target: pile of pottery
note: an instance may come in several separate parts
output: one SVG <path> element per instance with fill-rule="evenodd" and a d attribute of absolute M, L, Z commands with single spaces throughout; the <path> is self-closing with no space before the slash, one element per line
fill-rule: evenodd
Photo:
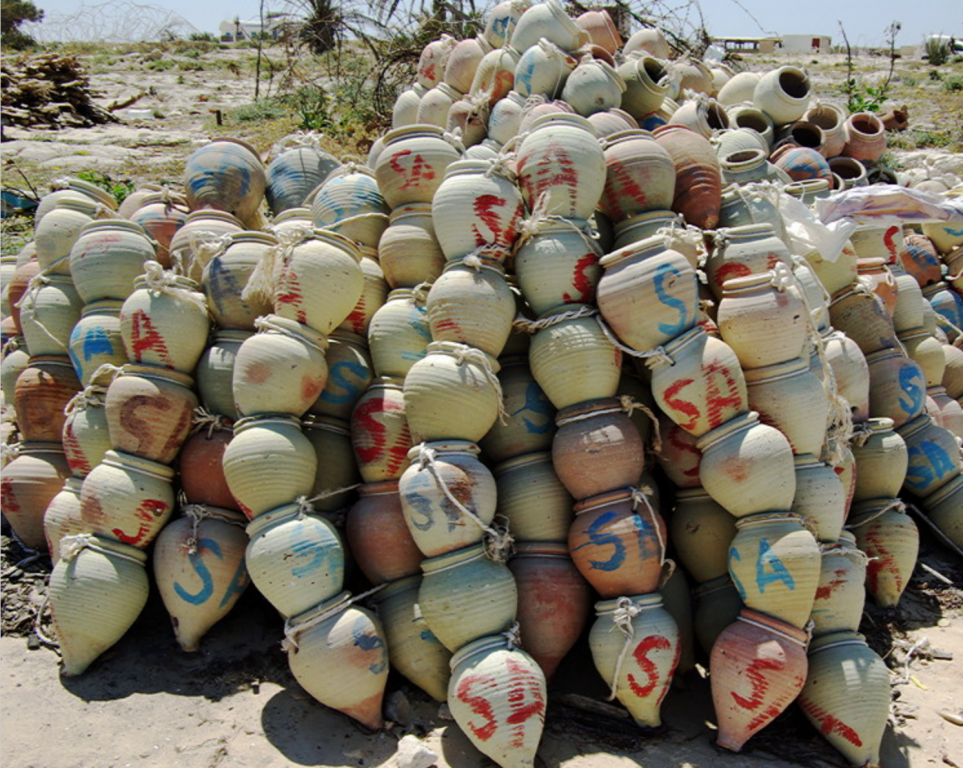
<path fill-rule="evenodd" d="M 395 103 L 394 128 L 374 144 L 367 163 L 332 158 L 312 135 L 282 140 L 268 165 L 244 142 L 222 139 L 201 147 L 187 160 L 183 194 L 154 186 L 135 191 L 121 206 L 85 182 L 66 180 L 40 202 L 35 242 L 4 264 L 3 393 L 23 444 L 4 448 L 3 513 L 24 546 L 51 552 L 51 621 L 67 674 L 81 673 L 127 631 L 147 601 L 147 554 L 180 646 L 191 651 L 252 582 L 285 619 L 285 649 L 296 680 L 318 701 L 377 729 L 389 665 L 441 702 L 478 749 L 503 766 L 532 765 L 545 721 L 546 684 L 583 635 L 603 685 L 642 728 L 656 726 L 673 677 L 694 669 L 697 645 L 707 658 L 720 745 L 735 751 L 794 702 L 855 766 L 876 761 L 890 701 L 887 667 L 857 632 L 866 592 L 880 605 L 896 605 L 916 565 L 920 521 L 955 547 L 963 546 L 963 408 L 963 240 L 951 224 L 860 224 L 839 254 L 798 247 L 780 211 L 867 179 L 856 161 L 879 159 L 863 148 L 873 122 L 811 101 L 806 74 L 789 66 L 761 76 L 675 59 L 658 30 L 639 31 L 625 44 L 604 10 L 570 19 L 555 0 L 536 5 L 510 0 L 492 10 L 482 36 L 459 42 L 445 36 L 424 48 L 416 81 Z"/>

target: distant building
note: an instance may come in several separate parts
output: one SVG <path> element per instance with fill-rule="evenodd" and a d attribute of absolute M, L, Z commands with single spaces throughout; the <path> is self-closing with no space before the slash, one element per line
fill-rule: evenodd
<path fill-rule="evenodd" d="M 713 38 L 713 42 L 721 46 L 726 52 L 747 53 L 772 53 L 782 46 L 781 38 L 771 37 L 740 37 L 731 36 Z"/>
<path fill-rule="evenodd" d="M 824 35 L 787 34 L 782 36 L 782 47 L 785 52 L 794 53 L 830 53 L 832 46 L 832 37 Z"/>
<path fill-rule="evenodd" d="M 265 32 L 272 39 L 276 40 L 282 37 L 291 28 L 293 21 L 289 14 L 277 13 L 267 14 L 263 26 L 260 19 L 241 20 L 237 17 L 233 20 L 220 22 L 219 29 L 222 42 L 236 42 L 255 39 L 260 33 Z"/>

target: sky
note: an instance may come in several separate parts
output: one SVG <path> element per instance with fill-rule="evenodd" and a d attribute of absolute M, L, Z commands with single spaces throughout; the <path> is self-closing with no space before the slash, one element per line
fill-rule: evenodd
<path fill-rule="evenodd" d="M 843 24 L 853 46 L 880 46 L 884 44 L 886 27 L 893 21 L 901 21 L 902 28 L 897 38 L 897 45 L 919 45 L 928 34 L 949 34 L 963 38 L 963 3 L 958 0 L 698 0 L 710 35 L 718 36 L 756 36 L 793 33 L 834 36 L 834 43 L 840 43 L 839 22 Z M 259 0 L 139 0 L 145 4 L 166 8 L 179 14 L 201 31 L 216 32 L 221 21 L 232 19 L 237 15 L 243 19 L 258 17 Z M 98 0 L 32 0 L 49 15 L 76 13 L 84 4 L 88 7 L 99 5 Z M 695 5 L 689 0 L 659 0 L 658 5 L 676 8 Z M 280 10 L 286 7 L 285 0 L 267 0 L 267 7 Z M 370 0 L 357 0 L 362 8 L 370 5 Z M 484 7 L 487 0 L 476 0 L 477 7 Z"/>

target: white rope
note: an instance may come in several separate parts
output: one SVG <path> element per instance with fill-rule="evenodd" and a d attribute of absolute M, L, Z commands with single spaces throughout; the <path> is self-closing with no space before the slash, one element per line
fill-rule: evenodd
<path fill-rule="evenodd" d="M 625 637 L 624 644 L 617 660 L 611 684 L 610 694 L 607 700 L 611 701 L 617 698 L 618 683 L 624 661 L 634 641 L 635 631 L 632 620 L 644 611 L 658 608 L 659 604 L 644 606 L 637 605 L 628 597 L 619 597 L 617 601 L 617 606 L 613 613 L 613 620 L 615 627 L 619 629 Z"/>
<path fill-rule="evenodd" d="M 194 414 L 192 424 L 191 435 L 196 434 L 206 428 L 208 432 L 208 439 L 213 438 L 213 432 L 230 428 L 231 424 L 231 420 L 225 415 L 211 413 L 202 406 L 199 406 L 194 409 Z"/>
<path fill-rule="evenodd" d="M 295 500 L 299 507 L 298 514 L 300 520 L 306 515 L 316 513 L 312 503 L 338 496 L 361 487 L 363 483 L 358 483 L 347 486 L 325 490 L 310 498 L 305 495 L 298 496 Z"/>
<path fill-rule="evenodd" d="M 182 507 L 183 515 L 191 520 L 192 532 L 187 541 L 187 550 L 190 555 L 196 554 L 198 547 L 197 541 L 198 535 L 198 526 L 203 519 L 211 519 L 244 528 L 247 521 L 236 519 L 220 511 L 210 508 L 203 504 L 189 504 Z"/>
<path fill-rule="evenodd" d="M 603 333 L 610 342 L 624 353 L 636 358 L 643 359 L 650 370 L 667 365 L 673 365 L 676 363 L 661 345 L 652 350 L 646 351 L 639 351 L 622 344 L 600 315 L 597 315 L 595 319 Z"/>
<path fill-rule="evenodd" d="M 572 220 L 552 212 L 548 206 L 549 194 L 547 191 L 539 194 L 530 216 L 521 221 L 518 228 L 518 238 L 514 245 L 514 252 L 518 252 L 528 239 L 539 233 L 543 225 L 547 223 L 557 223 L 580 235 L 591 249 L 595 249 L 599 234 L 587 221 L 584 226 L 580 227 Z"/>
<path fill-rule="evenodd" d="M 461 127 L 456 127 L 449 131 L 445 131 L 442 136 L 444 140 L 461 154 L 464 154 L 466 150 L 465 146 L 462 140 L 463 135 Z"/>
<path fill-rule="evenodd" d="M 864 519 L 856 523 L 851 523 L 844 526 L 848 530 L 854 530 L 863 526 L 875 520 L 890 511 L 897 511 L 906 514 L 906 505 L 901 499 L 893 499 L 876 511 L 875 511 Z"/>
<path fill-rule="evenodd" d="M 104 407 L 106 392 L 115 377 L 122 371 L 121 367 L 106 363 L 99 366 L 90 377 L 90 383 L 68 401 L 64 409 L 64 414 L 69 417 L 79 410 L 85 409 L 89 407 Z"/>
<path fill-rule="evenodd" d="M 505 562 L 512 549 L 514 538 L 506 531 L 500 531 L 488 525 L 455 497 L 439 473 L 436 465 L 437 451 L 428 447 L 426 443 L 421 443 L 418 447 L 418 456 L 417 460 L 422 470 L 427 470 L 433 477 L 436 484 L 454 507 L 472 521 L 486 534 L 485 553 L 492 560 L 498 562 Z"/>
<path fill-rule="evenodd" d="M 696 250 L 698 255 L 697 261 L 699 266 L 704 265 L 708 257 L 706 249 L 704 236 L 701 230 L 685 222 L 681 214 L 668 225 L 659 228 L 654 235 L 663 239 L 663 245 L 666 249 L 684 253 L 686 249 L 691 248 Z"/>
<path fill-rule="evenodd" d="M 12 352 L 20 349 L 20 341 L 21 337 L 12 337 L 5 343 L 0 351 L 0 357 L 5 357 Z"/>
<path fill-rule="evenodd" d="M 278 258 L 285 265 L 289 263 L 295 248 L 307 240 L 315 237 L 314 226 L 307 224 L 296 224 L 277 234 L 279 244 L 265 250 L 251 274 L 241 294 L 242 301 L 269 302 L 273 299 Z"/>
<path fill-rule="evenodd" d="M 873 429 L 867 424 L 854 425 L 851 438 L 851 445 L 859 448 L 863 447 L 873 434 Z"/>
<path fill-rule="evenodd" d="M 285 638 L 282 642 L 282 649 L 286 652 L 299 649 L 298 637 L 306 631 L 343 612 L 356 603 L 378 592 L 385 587 L 387 582 L 363 593 L 337 602 L 329 608 L 318 612 L 302 622 L 294 623 L 294 620 L 289 618 L 285 621 L 284 632 Z"/>
<path fill-rule="evenodd" d="M 323 346 L 311 339 L 269 319 L 269 316 L 262 316 L 255 319 L 254 324 L 255 328 L 260 332 L 272 332 L 282 334 L 299 341 L 314 349 L 324 355 L 327 348 L 327 342 L 325 341 Z"/>
<path fill-rule="evenodd" d="M 501 153 L 492 161 L 490 166 L 484 173 L 484 178 L 489 178 L 496 176 L 503 178 L 513 183 L 517 183 L 517 176 L 512 166 L 513 155 L 510 153 Z"/>
<path fill-rule="evenodd" d="M 173 270 L 165 270 L 159 262 L 153 260 L 144 261 L 145 273 L 143 277 L 146 287 L 149 291 L 168 295 L 188 303 L 207 314 L 208 310 L 207 302 L 203 294 L 196 292 L 178 284 L 178 276 Z"/>
<path fill-rule="evenodd" d="M 659 524 L 659 517 L 657 513 L 651 505 L 649 498 L 653 493 L 653 489 L 647 486 L 643 486 L 638 488 L 631 488 L 631 496 L 633 504 L 633 511 L 637 513 L 639 504 L 642 503 L 648 511 L 651 522 L 659 548 L 660 567 L 666 563 L 666 543 L 663 538 Z"/>
<path fill-rule="evenodd" d="M 69 563 L 78 557 L 84 549 L 89 549 L 109 557 L 117 557 L 144 567 L 144 562 L 132 556 L 104 548 L 95 543 L 93 535 L 88 533 L 82 533 L 77 535 L 62 537 L 60 544 L 61 560 Z"/>
<path fill-rule="evenodd" d="M 16 442 L 12 443 L 8 443 L 0 444 L 0 467 L 5 466 L 19 456 L 21 445 L 21 443 Z"/>
<path fill-rule="evenodd" d="M 513 320 L 513 326 L 519 330 L 529 334 L 545 329 L 566 321 L 594 317 L 600 312 L 594 307 L 586 305 L 576 310 L 571 310 L 546 317 L 533 321 L 519 315 Z"/>
<path fill-rule="evenodd" d="M 465 344 L 461 344 L 459 349 L 453 353 L 457 364 L 474 364 L 481 368 L 485 377 L 494 389 L 496 394 L 498 410 L 498 422 L 505 426 L 508 422 L 508 415 L 504 405 L 503 393 L 500 381 L 494 372 L 488 359 L 483 351 Z"/>
<path fill-rule="evenodd" d="M 510 650 L 520 649 L 522 647 L 521 636 L 521 628 L 519 622 L 516 621 L 504 632 L 500 634 L 505 638 L 507 649 Z"/>
<path fill-rule="evenodd" d="M 630 417 L 634 411 L 638 410 L 648 417 L 652 424 L 653 428 L 653 451 L 657 454 L 661 454 L 662 443 L 661 440 L 661 430 L 659 420 L 652 410 L 646 405 L 635 400 L 631 395 L 624 394 L 619 396 L 619 400 L 621 405 L 621 409 Z"/>
<path fill-rule="evenodd" d="M 779 292 L 784 293 L 792 286 L 796 284 L 797 280 L 788 266 L 782 262 L 778 262 L 773 269 L 769 271 L 770 276 L 769 285 Z"/>

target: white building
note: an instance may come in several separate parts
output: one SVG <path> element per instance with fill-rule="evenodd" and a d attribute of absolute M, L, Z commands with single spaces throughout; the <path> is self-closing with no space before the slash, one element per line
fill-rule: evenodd
<path fill-rule="evenodd" d="M 831 36 L 819 35 L 789 34 L 781 36 L 782 44 L 782 51 L 790 53 L 831 53 L 832 41 Z"/>
<path fill-rule="evenodd" d="M 273 39 L 278 39 L 291 23 L 291 16 L 287 14 L 269 14 L 265 19 L 263 28 L 260 19 L 243 20 L 237 19 L 220 22 L 219 29 L 222 42 L 236 42 L 246 40 L 251 40 L 263 30 L 269 34 Z"/>

